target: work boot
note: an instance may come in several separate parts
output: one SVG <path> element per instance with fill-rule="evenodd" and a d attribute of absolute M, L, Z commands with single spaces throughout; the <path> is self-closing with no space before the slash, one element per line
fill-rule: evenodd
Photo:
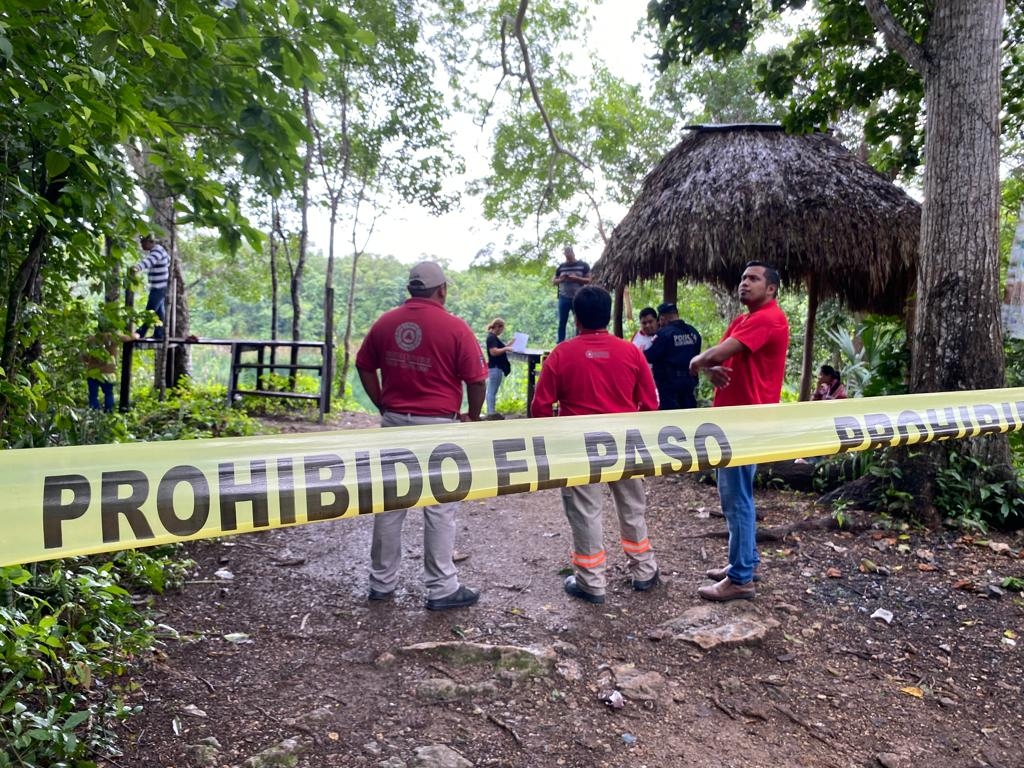
<path fill-rule="evenodd" d="M 752 599 L 757 595 L 753 582 L 745 584 L 737 584 L 728 578 L 725 578 L 711 586 L 703 586 L 698 589 L 698 595 L 703 599 L 716 602 L 726 602 L 739 599 Z"/>
<path fill-rule="evenodd" d="M 564 583 L 564 591 L 570 596 L 592 604 L 603 604 L 606 598 L 604 594 L 597 594 L 586 591 L 580 587 L 574 575 L 570 575 L 565 578 Z"/>
<path fill-rule="evenodd" d="M 705 574 L 707 578 L 716 581 L 720 581 L 728 576 L 729 565 L 722 568 L 707 570 Z M 759 582 L 761 579 L 759 572 L 759 565 L 754 567 L 753 582 Z"/>

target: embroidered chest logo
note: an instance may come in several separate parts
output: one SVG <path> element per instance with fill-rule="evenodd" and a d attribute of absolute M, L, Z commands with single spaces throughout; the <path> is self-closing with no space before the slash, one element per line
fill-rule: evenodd
<path fill-rule="evenodd" d="M 422 331 L 418 324 L 411 322 L 405 322 L 398 326 L 395 332 L 395 340 L 397 345 L 405 352 L 410 352 L 416 349 L 420 344 L 422 340 Z"/>

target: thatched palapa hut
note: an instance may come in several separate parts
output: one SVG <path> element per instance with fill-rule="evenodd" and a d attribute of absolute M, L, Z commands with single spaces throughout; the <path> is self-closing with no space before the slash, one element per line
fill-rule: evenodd
<path fill-rule="evenodd" d="M 902 315 L 915 282 L 921 206 L 887 178 L 847 150 L 828 133 L 789 135 L 779 125 L 746 125 L 698 126 L 646 176 L 636 202 L 614 231 L 594 270 L 595 280 L 616 290 L 616 328 L 621 331 L 622 297 L 626 285 L 664 275 L 666 300 L 675 301 L 677 280 L 683 277 L 735 289 L 744 265 L 753 259 L 777 265 L 785 284 L 804 283 L 810 296 L 801 395 L 806 398 L 812 361 L 814 318 L 820 298 L 836 297 L 852 310 Z"/>

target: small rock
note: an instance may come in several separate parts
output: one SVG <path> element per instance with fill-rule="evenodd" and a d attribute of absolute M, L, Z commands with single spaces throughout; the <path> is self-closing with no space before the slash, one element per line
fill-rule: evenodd
<path fill-rule="evenodd" d="M 622 740 L 626 745 L 631 746 L 635 745 L 637 741 L 637 737 L 635 735 L 628 733 L 623 733 L 621 736 Z"/>
<path fill-rule="evenodd" d="M 192 717 L 203 718 L 207 718 L 207 713 L 194 704 L 190 704 L 182 707 L 182 713 Z"/>
<path fill-rule="evenodd" d="M 383 753 L 380 745 L 376 740 L 371 740 L 363 745 L 363 750 L 373 756 L 379 756 Z"/>
<path fill-rule="evenodd" d="M 957 703 L 955 700 L 948 697 L 939 697 L 938 701 L 940 705 L 945 708 L 957 708 Z"/>
<path fill-rule="evenodd" d="M 190 745 L 186 748 L 186 754 L 190 757 L 190 762 L 195 764 L 199 768 L 216 768 L 221 764 L 220 755 L 221 746 L 215 737 L 208 737 L 203 739 L 198 744 Z"/>
<path fill-rule="evenodd" d="M 779 603 L 774 606 L 774 609 L 782 613 L 793 615 L 799 615 L 803 612 L 799 607 L 788 603 Z"/>
<path fill-rule="evenodd" d="M 583 679 L 583 673 L 581 665 L 576 660 L 570 659 L 563 659 L 558 661 L 555 668 L 557 673 L 564 679 L 568 681 L 579 681 Z"/>
<path fill-rule="evenodd" d="M 902 768 L 899 754 L 886 752 L 876 755 L 876 759 L 882 768 Z"/>
<path fill-rule="evenodd" d="M 473 768 L 473 763 L 456 751 L 445 745 L 432 745 L 415 748 L 416 755 L 414 766 L 418 768 Z"/>
<path fill-rule="evenodd" d="M 293 768 L 297 765 L 299 753 L 304 749 L 304 743 L 298 738 L 288 738 L 276 744 L 249 758 L 242 763 L 245 768 Z"/>
<path fill-rule="evenodd" d="M 613 709 L 620 709 L 624 707 L 625 701 L 621 693 L 617 690 L 605 690 L 598 694 L 598 699 L 602 701 L 608 706 Z"/>
<path fill-rule="evenodd" d="M 234 575 L 229 569 L 224 568 L 217 570 L 214 574 L 214 576 L 219 579 L 226 580 L 234 580 Z"/>
<path fill-rule="evenodd" d="M 993 599 L 1001 599 L 1005 595 L 1005 591 L 1000 587 L 996 585 L 991 584 L 987 586 L 986 596 Z"/>

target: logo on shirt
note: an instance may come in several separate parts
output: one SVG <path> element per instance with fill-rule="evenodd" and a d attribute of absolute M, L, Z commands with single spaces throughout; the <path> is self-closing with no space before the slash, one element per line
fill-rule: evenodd
<path fill-rule="evenodd" d="M 594 350 L 588 349 L 585 353 L 585 357 L 589 359 L 607 359 L 610 357 L 609 353 L 605 350 Z"/>
<path fill-rule="evenodd" d="M 421 344 L 422 338 L 422 331 L 418 324 L 414 322 L 405 322 L 398 326 L 395 332 L 395 339 L 396 343 L 403 351 L 410 352 L 414 350 Z"/>

